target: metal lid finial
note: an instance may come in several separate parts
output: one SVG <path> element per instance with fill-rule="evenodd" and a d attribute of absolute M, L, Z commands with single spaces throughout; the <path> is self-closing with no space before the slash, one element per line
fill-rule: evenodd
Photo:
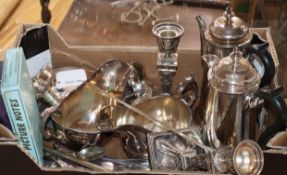
<path fill-rule="evenodd" d="M 232 11 L 232 7 L 231 6 L 227 6 L 225 12 L 224 11 L 224 15 L 226 18 L 226 24 L 225 22 L 226 27 L 232 27 L 232 17 L 235 16 L 234 12 Z"/>

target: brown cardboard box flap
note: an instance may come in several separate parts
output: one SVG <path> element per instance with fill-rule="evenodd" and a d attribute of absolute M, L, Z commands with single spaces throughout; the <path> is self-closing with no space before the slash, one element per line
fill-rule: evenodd
<path fill-rule="evenodd" d="M 11 131 L 1 124 L 0 125 L 0 139 L 4 141 L 7 140 L 15 140 L 16 138 Z"/>

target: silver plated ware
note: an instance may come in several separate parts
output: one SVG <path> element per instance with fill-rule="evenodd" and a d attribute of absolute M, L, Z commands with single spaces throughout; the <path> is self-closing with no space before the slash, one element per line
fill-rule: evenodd
<path fill-rule="evenodd" d="M 253 32 L 247 25 L 244 21 L 235 15 L 231 7 L 228 6 L 222 16 L 217 17 L 209 26 L 206 26 L 205 22 L 202 16 L 195 16 L 199 26 L 201 45 L 201 51 L 203 72 L 202 77 L 203 81 L 202 82 L 201 89 L 200 100 L 196 116 L 204 121 L 203 117 L 205 112 L 205 109 L 208 103 L 207 98 L 210 89 L 208 85 L 207 78 L 207 73 L 210 66 L 208 66 L 209 63 L 204 60 L 204 57 L 213 55 L 218 57 L 219 59 L 223 58 L 227 56 L 237 47 L 241 51 L 243 55 L 252 65 L 260 75 L 260 81 L 259 88 L 262 88 L 266 86 L 277 86 L 278 84 L 275 75 L 276 69 L 274 64 L 278 62 L 271 55 L 268 49 L 269 45 L 267 41 L 261 38 L 258 34 Z M 249 118 L 256 118 L 256 112 Z"/>
<path fill-rule="evenodd" d="M 43 68 L 40 71 L 33 79 L 33 85 L 38 99 L 42 100 L 48 104 L 52 106 L 56 106 L 60 103 L 63 98 L 57 91 L 54 86 L 56 79 L 55 81 L 55 76 L 51 66 L 49 65 L 48 65 Z"/>
<path fill-rule="evenodd" d="M 256 142 L 250 140 L 246 140 L 242 141 L 237 145 L 235 149 L 230 146 L 225 146 L 209 151 L 205 150 L 201 148 L 186 142 L 185 140 L 175 134 L 171 132 L 165 132 L 161 133 L 152 133 L 148 134 L 148 138 L 150 157 L 150 161 L 152 169 L 154 170 L 177 171 L 175 170 L 196 171 L 208 171 L 212 173 L 236 173 L 240 175 L 251 175 L 260 174 L 263 168 L 264 162 L 264 158 L 262 150 Z M 201 143 L 201 139 L 195 130 L 187 129 L 183 130 L 178 130 L 190 137 L 196 138 Z"/>
<path fill-rule="evenodd" d="M 224 57 L 229 55 L 235 47 L 245 47 L 250 44 L 252 37 L 252 33 L 249 29 L 246 23 L 241 19 L 235 15 L 231 7 L 232 6 L 228 6 L 222 16 L 220 16 L 213 21 L 209 27 L 207 27 L 204 20 L 202 16 L 195 16 L 199 26 L 201 39 L 201 51 L 202 55 L 209 54 L 214 54 L 220 57 Z"/>
<path fill-rule="evenodd" d="M 149 163 L 147 159 L 113 159 L 105 157 L 103 157 L 92 162 L 94 163 L 101 166 L 106 168 L 107 169 L 114 171 L 134 170 L 140 171 L 138 170 L 144 170 L 149 171 L 150 169 L 149 167 Z"/>
<path fill-rule="evenodd" d="M 44 66 L 34 78 L 33 76 L 33 84 L 37 97 L 40 101 L 42 101 L 50 106 L 58 106 L 69 94 L 71 92 L 75 89 L 76 89 L 78 85 L 75 85 L 71 87 L 67 88 L 58 89 L 56 86 L 57 79 L 56 78 L 57 73 L 59 73 L 66 70 L 72 70 L 77 68 L 71 67 L 66 67 L 55 69 L 54 69 L 49 65 Z M 90 72 L 86 71 L 84 72 L 88 73 Z"/>
<path fill-rule="evenodd" d="M 148 134 L 149 155 L 150 159 L 151 168 L 154 170 L 185 170 L 189 167 L 188 162 L 183 159 L 185 155 L 196 156 L 204 152 L 202 148 L 196 146 L 189 143 L 184 139 L 171 132 L 160 132 L 158 133 L 152 133 Z M 182 129 L 178 131 L 184 134 L 188 137 L 192 137 L 196 139 L 202 143 L 201 139 L 198 133 L 193 129 Z"/>
<path fill-rule="evenodd" d="M 157 69 L 159 73 L 161 82 L 162 89 L 162 93 L 165 94 L 169 94 L 172 86 L 173 78 L 175 76 L 178 65 L 178 58 L 177 49 L 180 39 L 184 32 L 184 28 L 180 25 L 178 23 L 172 22 L 163 22 L 157 24 L 153 27 L 152 31 L 157 40 L 158 48 L 159 46 L 159 51 L 157 59 Z"/>
<path fill-rule="evenodd" d="M 259 89 L 260 79 L 259 73 L 253 68 L 248 60 L 243 57 L 241 52 L 236 49 L 229 56 L 221 59 L 214 55 L 204 55 L 202 60 L 206 61 L 206 66 L 209 66 L 207 88 L 204 92 L 206 97 L 205 103 L 201 104 L 204 110 L 201 114 L 204 118 L 203 127 L 203 139 L 206 144 L 216 148 L 226 145 L 231 145 L 236 146 L 242 139 L 254 139 L 256 124 L 256 116 L 252 115 L 252 112 L 261 106 L 265 101 L 272 105 L 277 112 L 276 116 L 277 116 L 276 126 L 269 128 L 261 134 L 258 140 L 261 146 L 267 144 L 266 139 L 273 133 L 282 129 L 286 109 L 286 105 L 280 96 L 280 92 L 277 90 L 269 93 L 264 91 L 263 89 Z"/>
<path fill-rule="evenodd" d="M 168 96 L 157 96 L 150 99 L 137 104 L 135 107 L 140 110 L 144 112 L 150 116 L 166 124 L 170 127 L 177 129 L 188 128 L 191 124 L 192 116 L 190 108 L 182 101 L 174 97 Z M 149 130 L 155 132 L 165 131 L 165 128 L 162 128 L 152 121 L 145 118 L 139 114 L 125 107 L 119 106 L 107 106 L 101 110 L 100 115 L 98 115 L 98 119 L 96 120 L 95 127 L 100 127 L 100 130 L 104 130 L 111 129 L 127 124 L 140 126 Z"/>
<path fill-rule="evenodd" d="M 264 164 L 264 159 L 263 152 L 260 147 L 256 142 L 249 140 L 241 141 L 234 149 L 230 146 L 224 146 L 202 155 L 198 155 L 193 157 L 186 157 L 189 162 L 192 169 L 196 169 L 207 170 L 214 173 L 229 173 L 243 175 L 256 175 L 260 174 L 263 168 Z"/>
<path fill-rule="evenodd" d="M 140 101 L 141 95 L 145 98 L 151 96 L 152 91 L 148 84 L 144 81 L 138 77 L 133 66 L 118 60 L 111 60 L 104 63 L 87 82 L 85 82 L 68 96 L 51 115 L 51 118 L 56 128 L 62 128 L 61 132 L 65 135 L 72 135 L 76 134 L 80 137 L 75 140 L 82 140 L 85 142 L 86 139 L 91 137 L 84 134 L 92 135 L 94 133 L 98 133 L 99 131 L 95 126 L 95 122 L 97 113 L 105 106 L 110 105 L 115 105 L 116 102 L 110 98 L 106 97 L 95 89 L 94 86 L 98 87 L 120 99 L 124 100 L 134 94 L 136 100 Z M 129 94 L 126 93 L 127 89 L 133 89 L 131 88 L 126 88 L 130 85 L 135 85 L 138 89 L 135 90 L 136 93 L 132 92 Z M 83 134 L 86 136 L 82 136 Z"/>
<path fill-rule="evenodd" d="M 51 113 L 50 118 L 54 127 L 54 131 L 50 132 L 46 132 L 48 136 L 54 135 L 54 138 L 58 137 L 63 143 L 68 142 L 75 142 L 79 145 L 86 146 L 90 144 L 95 144 L 106 134 L 104 133 L 112 131 L 123 125 L 135 125 L 153 131 L 160 131 L 164 130 L 153 122 L 125 107 L 118 107 L 118 101 L 102 93 L 111 94 L 119 100 L 125 98 L 123 94 L 124 88 L 129 82 L 134 81 L 132 82 L 143 84 L 142 80 L 136 76 L 131 76 L 130 80 L 126 74 L 132 70 L 122 69 L 121 70 L 123 62 L 113 61 L 106 64 L 99 69 L 101 76 L 96 75 L 82 85 L 78 89 L 74 91 L 62 102 L 60 106 Z M 178 97 L 164 96 L 149 98 L 150 95 L 145 95 L 145 93 L 140 93 L 137 103 L 134 103 L 135 107 L 160 120 L 160 121 L 169 123 L 169 126 L 177 129 L 189 127 L 192 119 L 190 107 L 193 103 L 196 97 L 197 88 L 196 83 L 192 77 L 188 77 L 179 87 L 178 93 Z M 122 72 L 118 78 L 114 76 L 114 74 L 107 70 L 111 69 L 111 65 L 116 65 L 117 69 L 115 70 Z M 98 84 L 104 90 L 99 92 Z M 129 69 L 128 65 L 124 65 L 124 67 Z M 146 92 L 150 93 L 150 91 L 143 91 Z M 47 131 L 49 129 L 43 129 Z"/>
<path fill-rule="evenodd" d="M 103 156 L 105 152 L 105 149 L 103 147 L 95 146 L 86 147 L 78 151 L 77 152 L 69 149 L 60 145 L 56 144 L 54 144 L 54 145 L 59 152 L 65 154 L 69 155 L 76 158 L 87 161 L 92 161 L 97 159 Z"/>
<path fill-rule="evenodd" d="M 76 158 L 75 157 L 65 153 L 62 153 L 53 149 L 52 149 L 45 147 L 44 150 L 51 154 L 55 155 L 68 160 L 72 162 L 82 166 L 89 169 L 98 171 L 102 171 L 108 173 L 110 173 L 110 170 L 103 167 L 87 161 Z"/>
<path fill-rule="evenodd" d="M 250 106 L 245 104 L 252 100 L 252 95 L 258 88 L 260 80 L 259 76 L 255 69 L 250 64 L 247 60 L 242 57 L 242 53 L 237 50 L 232 52 L 229 57 L 225 57 L 215 64 L 213 63 L 216 59 L 212 57 L 206 57 L 213 65 L 209 70 L 208 75 L 208 81 L 210 88 L 207 99 L 207 102 L 204 114 L 205 124 L 203 127 L 203 136 L 204 142 L 212 147 L 218 148 L 224 145 L 229 145 L 231 144 L 235 146 L 244 138 L 242 127 L 245 118 L 244 114 L 246 114 Z"/>

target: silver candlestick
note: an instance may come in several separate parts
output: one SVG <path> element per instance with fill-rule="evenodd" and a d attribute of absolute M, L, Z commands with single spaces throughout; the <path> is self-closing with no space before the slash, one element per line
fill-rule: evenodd
<path fill-rule="evenodd" d="M 169 94 L 171 89 L 174 76 L 175 76 L 178 65 L 178 58 L 177 49 L 180 39 L 184 32 L 184 28 L 180 25 L 176 23 L 172 22 L 163 22 L 158 24 L 153 27 L 152 31 L 154 35 L 157 39 L 157 43 L 159 48 L 159 51 L 157 59 L 157 69 L 159 73 L 161 81 L 162 92 L 165 94 Z"/>

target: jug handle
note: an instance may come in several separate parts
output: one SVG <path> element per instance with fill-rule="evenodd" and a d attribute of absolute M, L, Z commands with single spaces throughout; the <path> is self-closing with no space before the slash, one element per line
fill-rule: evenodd
<path fill-rule="evenodd" d="M 253 34 L 253 38 L 250 46 L 246 48 L 245 53 L 245 57 L 249 55 L 254 54 L 258 56 L 263 64 L 265 71 L 263 76 L 259 85 L 259 88 L 261 88 L 270 84 L 272 81 L 275 75 L 276 69 L 274 61 L 268 49 L 269 44 L 261 39 L 260 38 L 257 34 Z"/>
<path fill-rule="evenodd" d="M 186 77 L 185 78 L 182 82 L 180 82 L 178 87 L 177 90 L 177 97 L 183 101 L 188 105 L 191 110 L 193 106 L 195 101 L 196 101 L 198 93 L 198 87 L 197 83 L 192 75 L 190 75 Z"/>
<path fill-rule="evenodd" d="M 280 131 L 284 131 L 286 127 L 287 117 L 287 107 L 285 102 L 281 94 L 284 88 L 280 87 L 276 89 L 271 91 L 272 92 L 265 92 L 261 90 L 258 91 L 254 94 L 257 96 L 265 100 L 266 101 L 270 102 L 271 105 L 274 109 L 275 107 L 276 115 L 275 113 L 276 119 L 271 126 L 267 127 L 263 133 L 260 136 L 258 140 L 258 144 L 260 145 L 262 149 L 265 149 L 268 142 L 276 133 Z"/>

